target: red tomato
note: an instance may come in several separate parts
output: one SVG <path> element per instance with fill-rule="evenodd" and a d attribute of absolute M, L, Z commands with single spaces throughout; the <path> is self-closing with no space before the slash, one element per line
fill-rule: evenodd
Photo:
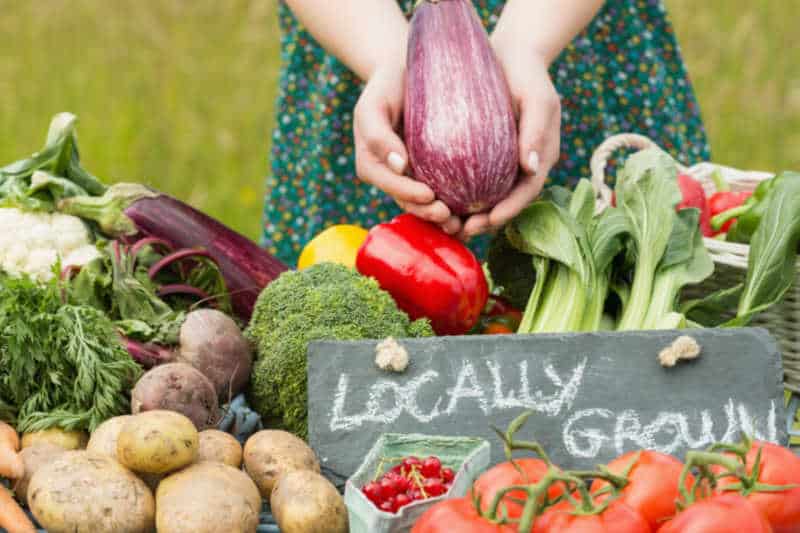
<path fill-rule="evenodd" d="M 430 508 L 417 520 L 410 533 L 516 533 L 517 527 L 509 524 L 503 526 L 492 523 L 478 515 L 470 498 L 456 498 L 438 502 Z"/>
<path fill-rule="evenodd" d="M 758 480 L 764 484 L 779 485 L 800 484 L 800 459 L 791 451 L 781 446 L 772 443 L 756 441 L 746 457 L 747 463 L 747 473 L 750 475 L 759 447 L 762 451 L 760 471 Z M 800 487 L 780 492 L 752 492 L 747 497 L 767 518 L 776 533 L 800 533 Z M 719 484 L 720 488 L 739 482 L 735 478 L 727 477 L 720 480 Z M 712 471 L 719 473 L 722 469 L 713 467 Z"/>
<path fill-rule="evenodd" d="M 639 512 L 654 530 L 666 519 L 676 515 L 675 501 L 679 498 L 678 483 L 684 465 L 673 456 L 650 450 L 626 453 L 607 465 L 611 473 L 622 474 L 639 453 L 638 459 L 629 471 L 629 483 L 621 492 L 621 501 Z M 592 494 L 609 484 L 605 481 L 595 480 L 591 487 Z M 686 481 L 686 489 L 690 490 L 694 481 L 693 476 L 689 475 Z"/>
<path fill-rule="evenodd" d="M 512 485 L 535 484 L 543 478 L 549 468 L 543 460 L 532 458 L 521 458 L 514 461 L 522 471 L 517 470 L 511 462 L 501 463 L 491 468 L 478 477 L 472 488 L 480 496 L 482 510 L 487 511 L 494 497 L 499 490 Z M 514 499 L 525 500 L 526 494 L 521 491 L 512 491 L 507 494 L 503 500 L 509 518 L 517 518 L 521 516 L 524 505 L 514 501 Z M 563 484 L 552 484 L 547 491 L 550 498 L 555 498 L 563 494 Z"/>
<path fill-rule="evenodd" d="M 712 496 L 696 502 L 658 529 L 658 533 L 773 533 L 773 529 L 765 518 L 750 501 L 737 493 L 727 493 Z"/>
<path fill-rule="evenodd" d="M 617 500 L 601 513 L 596 515 L 579 515 L 573 514 L 574 508 L 570 502 L 564 501 L 552 507 L 536 520 L 533 530 L 536 533 L 649 533 L 653 531 L 641 514 L 622 502 Z"/>

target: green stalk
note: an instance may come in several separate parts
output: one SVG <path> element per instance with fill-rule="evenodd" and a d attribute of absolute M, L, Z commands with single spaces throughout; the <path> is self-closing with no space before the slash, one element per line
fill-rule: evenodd
<path fill-rule="evenodd" d="M 587 295 L 588 303 L 583 318 L 583 322 L 581 326 L 581 331 L 591 332 L 600 330 L 603 317 L 603 313 L 610 283 L 609 279 L 611 274 L 609 270 L 595 278 L 591 293 Z"/>
<path fill-rule="evenodd" d="M 637 330 L 641 330 L 644 322 L 646 313 L 651 300 L 655 274 L 656 269 L 649 257 L 645 256 L 639 256 L 639 262 L 637 265 L 629 301 L 624 310 L 618 329 L 622 331 Z"/>
<path fill-rule="evenodd" d="M 641 328 L 648 330 L 659 329 L 658 324 L 662 323 L 663 318 L 674 311 L 679 289 L 675 277 L 668 272 L 665 272 L 655 277 L 652 294 L 649 306 L 646 310 L 645 317 Z"/>
<path fill-rule="evenodd" d="M 711 226 L 715 231 L 719 231 L 729 220 L 736 218 L 748 212 L 753 207 L 746 203 L 739 206 L 722 212 L 711 218 Z"/>
<path fill-rule="evenodd" d="M 533 333 L 535 320 L 538 313 L 543 292 L 550 273 L 550 261 L 545 258 L 533 256 L 533 266 L 536 273 L 536 278 L 534 286 L 529 298 L 519 326 L 517 332 L 519 334 Z"/>
<path fill-rule="evenodd" d="M 564 265 L 559 264 L 556 268 L 555 274 L 545 291 L 542 308 L 537 316 L 534 332 L 539 333 L 558 333 L 579 331 L 582 326 L 586 302 L 586 289 L 579 274 Z"/>

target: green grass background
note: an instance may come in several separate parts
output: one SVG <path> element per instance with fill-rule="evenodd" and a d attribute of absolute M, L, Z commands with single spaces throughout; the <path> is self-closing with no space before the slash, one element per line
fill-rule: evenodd
<path fill-rule="evenodd" d="M 51 115 L 67 109 L 80 117 L 79 136 L 86 167 L 108 181 L 143 181 L 173 194 L 206 211 L 255 239 L 258 232 L 278 67 L 278 35 L 275 17 L 275 0 L 0 0 L 0 165 L 25 156 L 41 147 Z M 747 169 L 800 169 L 800 51 L 792 0 L 667 0 L 709 129 L 716 161 Z"/>

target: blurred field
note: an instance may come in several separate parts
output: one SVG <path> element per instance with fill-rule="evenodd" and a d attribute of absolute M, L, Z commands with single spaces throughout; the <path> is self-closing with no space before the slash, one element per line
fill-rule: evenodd
<path fill-rule="evenodd" d="M 79 137 L 87 168 L 109 181 L 133 180 L 146 182 L 187 200 L 254 238 L 258 235 L 261 199 L 266 171 L 278 59 L 278 41 L 274 0 L 113 0 L 0 0 L 0 165 L 26 155 L 40 147 L 51 115 L 66 109 L 80 115 Z M 765 169 L 800 168 L 800 53 L 792 0 L 708 0 L 667 0 L 704 112 L 717 161 L 742 168 Z"/>

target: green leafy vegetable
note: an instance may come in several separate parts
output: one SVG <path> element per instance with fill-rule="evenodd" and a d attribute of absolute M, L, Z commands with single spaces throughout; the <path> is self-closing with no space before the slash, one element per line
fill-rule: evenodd
<path fill-rule="evenodd" d="M 128 391 L 140 374 L 140 369 L 117 340 L 114 324 L 103 312 L 93 307 L 63 304 L 59 285 L 56 279 L 43 286 L 27 278 L 11 277 L 0 273 L 0 386 L 0 414 L 5 418 L 15 418 L 18 431 L 24 432 L 57 427 L 69 430 L 77 429 L 92 430 L 105 420 L 129 411 Z"/>
<path fill-rule="evenodd" d="M 107 188 L 97 179 L 80 166 L 75 127 L 77 117 L 69 113 L 60 113 L 52 119 L 44 148 L 30 157 L 0 168 L 0 206 L 11 207 L 18 207 L 34 211 L 53 211 L 57 202 L 64 198 L 82 195 L 102 195 Z"/>

